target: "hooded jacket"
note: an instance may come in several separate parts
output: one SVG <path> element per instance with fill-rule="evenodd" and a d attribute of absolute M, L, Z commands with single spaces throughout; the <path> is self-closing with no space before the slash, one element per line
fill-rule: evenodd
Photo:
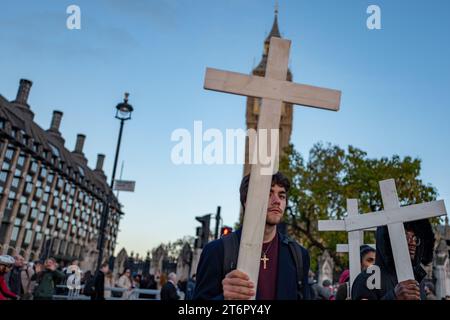
<path fill-rule="evenodd" d="M 372 274 L 363 272 L 358 275 L 353 284 L 352 289 L 352 300 L 359 300 L 363 299 L 374 300 L 396 300 L 395 288 L 398 283 L 392 251 L 388 230 L 387 226 L 377 227 L 376 238 L 376 265 L 380 268 L 381 276 L 381 288 L 371 290 L 367 288 L 367 280 Z M 435 237 L 431 225 L 427 219 L 405 223 L 405 229 L 412 229 L 416 237 L 420 239 L 420 243 L 416 248 L 415 256 L 412 264 L 415 280 L 420 284 L 427 274 L 420 264 L 426 265 L 432 263 Z M 422 299 L 426 296 L 421 284 L 421 295 Z"/>
<path fill-rule="evenodd" d="M 17 296 L 21 296 L 23 293 L 22 278 L 22 274 L 23 268 L 21 267 L 14 266 L 10 272 L 9 274 L 8 285 L 11 291 L 15 293 Z"/>

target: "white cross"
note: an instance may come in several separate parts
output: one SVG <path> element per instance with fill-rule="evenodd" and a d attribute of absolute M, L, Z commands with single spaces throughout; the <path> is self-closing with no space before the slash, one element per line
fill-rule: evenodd
<path fill-rule="evenodd" d="M 380 186 L 384 210 L 360 215 L 350 215 L 343 220 L 331 220 L 319 221 L 319 230 L 326 231 L 339 229 L 350 232 L 387 225 L 391 244 L 398 282 L 414 279 L 414 277 L 404 226 L 405 222 L 420 220 L 439 216 L 446 215 L 445 205 L 443 200 L 401 207 L 398 198 L 394 180 L 390 179 L 379 182 Z"/>
<path fill-rule="evenodd" d="M 361 271 L 361 263 L 357 264 L 355 256 L 359 256 L 359 261 L 361 260 L 360 257 L 360 248 L 364 243 L 363 244 L 364 235 L 363 231 L 376 231 L 376 228 L 371 228 L 361 231 L 357 231 L 362 233 L 360 238 L 361 240 L 358 247 L 354 254 L 349 254 L 350 257 L 350 255 L 354 258 L 352 259 L 349 258 L 350 288 L 353 282 L 353 281 L 356 277 Z M 337 244 L 336 247 L 336 252 L 339 253 L 348 253 L 350 252 L 350 248 L 349 244 Z M 376 244 L 366 244 L 369 246 L 373 248 L 374 249 L 376 248 Z M 349 200 L 354 200 L 352 199 L 347 199 L 347 204 Z M 356 245 L 352 247 L 355 248 L 357 247 Z M 343 231 L 341 230 L 335 230 L 338 231 Z"/>
<path fill-rule="evenodd" d="M 336 111 L 339 109 L 341 93 L 339 91 L 298 84 L 286 81 L 291 41 L 272 37 L 270 43 L 268 59 L 265 77 L 230 72 L 207 68 L 205 78 L 204 88 L 222 92 L 262 98 L 261 110 L 258 122 L 258 132 L 265 129 L 270 136 L 271 130 L 278 130 L 281 116 L 282 104 L 289 103 Z M 252 165 L 241 239 L 237 268 L 248 274 L 251 281 L 257 286 L 264 229 L 267 212 L 268 200 L 271 184 L 271 174 L 262 174 L 263 165 L 259 162 Z M 267 150 L 278 150 L 279 140 L 270 141 L 272 148 L 262 145 Z M 273 169 L 278 168 L 278 159 L 275 159 L 276 163 Z"/>
<path fill-rule="evenodd" d="M 348 253 L 349 251 L 349 245 L 347 244 L 336 244 L 336 252 L 339 253 Z M 373 244 L 366 244 L 366 245 L 371 247 L 375 249 L 376 249 L 376 245 L 375 243 Z M 361 245 L 363 245 L 362 243 Z"/>
<path fill-rule="evenodd" d="M 349 254 L 350 287 L 351 288 L 354 280 L 358 275 L 361 271 L 360 252 L 360 248 L 363 244 L 364 234 L 364 230 L 360 230 L 356 231 L 352 231 L 348 232 L 348 244 L 338 244 L 335 252 L 348 252 Z M 321 231 L 346 231 L 345 224 L 342 224 L 343 220 L 328 220 L 324 227 L 324 220 L 320 220 L 318 230 Z M 347 199 L 347 209 L 348 217 L 358 215 L 358 203 L 357 199 Z M 373 231 L 373 229 L 370 229 L 366 231 Z"/>

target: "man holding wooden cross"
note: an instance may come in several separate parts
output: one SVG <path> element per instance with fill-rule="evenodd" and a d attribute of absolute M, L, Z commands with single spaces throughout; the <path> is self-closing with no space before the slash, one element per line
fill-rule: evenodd
<path fill-rule="evenodd" d="M 365 272 L 360 273 L 355 280 L 352 287 L 352 300 L 359 300 L 363 299 L 374 300 L 418 300 L 424 298 L 424 288 L 420 284 L 427 274 L 420 265 L 426 265 L 432 262 L 434 246 L 434 236 L 431 225 L 427 219 L 416 221 L 408 222 L 404 224 L 405 234 L 407 239 L 409 254 L 413 268 L 414 276 L 414 280 L 412 279 L 399 282 L 397 280 L 389 234 L 386 226 L 377 228 L 376 241 L 376 265 L 380 268 L 381 278 L 380 289 L 369 289 L 367 285 L 367 281 L 371 275 Z"/>
<path fill-rule="evenodd" d="M 194 299 L 250 299 L 254 296 L 260 300 L 273 300 L 278 299 L 285 300 L 308 299 L 310 294 L 307 278 L 310 264 L 310 259 L 307 250 L 289 238 L 277 231 L 277 226 L 281 221 L 286 208 L 290 182 L 284 175 L 279 172 L 272 176 L 271 190 L 268 196 L 268 207 L 266 215 L 257 289 L 246 273 L 236 269 L 238 257 L 239 245 L 242 233 L 240 229 L 218 240 L 208 243 L 203 250 L 197 270 L 197 278 Z M 240 199 L 245 212 L 250 176 L 245 176 L 242 181 L 240 189 Z"/>
<path fill-rule="evenodd" d="M 258 160 L 252 163 L 250 177 L 243 178 L 249 182 L 246 192 L 245 208 L 246 212 L 240 237 L 237 264 L 232 267 L 240 270 L 226 276 L 223 285 L 224 298 L 254 299 L 256 294 L 261 298 L 291 299 L 300 297 L 305 298 L 308 271 L 302 268 L 304 262 L 309 269 L 309 258 L 299 246 L 292 245 L 292 250 L 297 250 L 299 254 L 282 257 L 289 252 L 280 246 L 279 261 L 284 261 L 277 266 L 279 271 L 286 267 L 286 272 L 279 273 L 277 288 L 270 285 L 268 290 L 258 285 L 260 270 L 267 271 L 270 266 L 269 250 L 277 249 L 276 244 L 281 240 L 283 244 L 293 243 L 283 238 L 272 240 L 276 234 L 274 225 L 268 230 L 268 223 L 272 214 L 270 206 L 274 205 L 280 220 L 286 206 L 286 199 L 281 199 L 288 190 L 285 185 L 277 183 L 272 176 L 278 169 L 278 133 L 283 103 L 288 103 L 334 111 L 339 109 L 341 95 L 340 91 L 294 83 L 286 81 L 291 41 L 271 36 L 268 53 L 265 77 L 243 74 L 208 68 L 205 77 L 205 89 L 253 97 L 261 98 L 261 107 L 257 125 L 258 141 L 253 146 L 250 142 L 250 149 Z M 222 292 L 221 283 L 217 279 L 221 274 L 215 274 L 215 285 L 209 288 L 208 294 L 201 290 L 197 291 L 197 297 L 210 298 Z M 206 249 L 199 262 L 214 264 L 210 259 L 216 259 L 215 264 L 220 264 L 221 253 L 211 253 Z M 269 168 L 257 155 L 268 155 L 267 150 L 273 151 L 270 154 Z M 293 273 L 296 278 L 290 278 L 283 286 L 279 286 L 280 278 L 289 277 Z M 285 266 L 285 259 L 298 259 L 295 269 L 292 263 Z M 201 271 L 206 272 L 200 263 L 197 274 L 199 283 L 202 276 Z M 277 273 L 269 275 L 269 281 L 274 282 Z M 274 246 L 269 244 L 274 240 Z M 265 241 L 267 248 L 262 245 Z"/>
<path fill-rule="evenodd" d="M 345 222 L 347 231 L 353 231 L 377 226 L 376 245 L 376 264 L 379 268 L 374 275 L 362 272 L 356 278 L 352 286 L 352 300 L 419 300 L 425 297 L 423 287 L 420 283 L 424 280 L 426 273 L 421 265 L 426 265 L 432 262 L 433 257 L 435 237 L 428 218 L 446 215 L 445 203 L 441 200 L 401 207 L 394 179 L 380 181 L 380 187 L 384 210 L 379 212 L 368 213 L 347 218 Z M 374 285 L 371 279 L 375 279 L 379 276 L 378 284 Z"/>

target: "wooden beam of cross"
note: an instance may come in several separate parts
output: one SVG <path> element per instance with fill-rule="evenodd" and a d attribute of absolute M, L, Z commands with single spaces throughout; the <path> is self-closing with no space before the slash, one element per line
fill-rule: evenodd
<path fill-rule="evenodd" d="M 415 221 L 439 216 L 446 215 L 446 211 L 445 204 L 443 200 L 401 207 L 399 202 L 394 179 L 389 179 L 379 182 L 380 186 L 384 210 L 376 212 L 367 213 L 362 215 L 353 215 L 339 221 L 319 221 L 319 229 L 323 231 L 330 230 L 334 230 L 333 227 L 336 226 L 349 232 L 382 226 L 387 226 L 389 234 L 395 266 L 398 281 L 401 282 L 407 280 L 414 279 L 412 264 L 410 258 L 404 226 L 405 222 Z"/>
<path fill-rule="evenodd" d="M 348 243 L 346 244 L 336 244 L 336 252 L 339 253 L 347 253 L 349 252 L 349 248 Z M 370 231 L 375 232 L 376 230 L 376 228 L 369 228 L 362 231 Z M 376 248 L 376 244 L 365 244 L 375 249 Z M 337 230 L 340 231 L 345 231 L 343 230 Z"/>
<path fill-rule="evenodd" d="M 282 106 L 284 102 L 335 111 L 339 109 L 341 93 L 339 91 L 298 84 L 286 81 L 288 66 L 290 45 L 291 41 L 279 38 L 271 37 L 265 77 L 235 73 L 207 68 L 205 78 L 204 88 L 211 90 L 240 95 L 262 98 L 261 109 L 257 126 L 258 136 L 263 129 L 269 136 L 273 129 L 279 131 Z M 239 252 L 237 268 L 248 274 L 251 281 L 257 286 L 260 263 L 264 229 L 267 212 L 268 198 L 271 186 L 271 176 L 278 168 L 278 159 L 276 156 L 275 163 L 267 174 L 259 160 L 252 165 Z M 266 150 L 278 150 L 278 138 L 265 145 L 258 138 L 258 148 Z"/>
<path fill-rule="evenodd" d="M 361 265 L 356 265 L 356 269 L 355 266 L 355 262 L 354 262 L 350 265 L 349 263 L 349 269 L 350 279 L 348 288 L 351 288 L 354 280 L 358 275 L 361 271 Z M 349 244 L 337 244 L 336 247 L 336 252 L 339 253 L 349 253 L 350 251 Z M 373 248 L 374 249 L 376 249 L 376 244 L 366 244 L 369 246 Z M 357 257 L 358 253 L 360 258 L 360 249 L 358 249 L 358 252 L 354 252 Z M 347 295 L 348 298 L 350 298 L 350 290 L 348 290 Z M 351 259 L 348 260 L 351 261 Z"/>
<path fill-rule="evenodd" d="M 339 253 L 348 253 L 349 251 L 349 245 L 347 244 L 336 244 L 336 252 Z M 376 244 L 374 243 L 372 244 L 366 244 L 366 245 L 371 247 L 375 249 L 376 249 Z"/>
<path fill-rule="evenodd" d="M 350 289 L 353 283 L 353 282 L 358 275 L 361 271 L 360 252 L 360 248 L 364 243 L 364 235 L 363 230 L 358 230 L 354 231 L 348 231 L 348 244 L 344 245 L 337 245 L 337 252 L 348 252 L 349 254 L 350 285 Z M 318 231 L 347 231 L 345 227 L 345 222 L 342 220 L 323 220 L 319 221 Z M 348 217 L 357 216 L 358 214 L 358 203 L 357 199 L 347 199 L 347 209 Z M 374 231 L 371 228 L 370 231 Z"/>
<path fill-rule="evenodd" d="M 354 261 L 352 264 L 349 264 L 350 278 L 350 289 L 353 283 L 353 282 L 356 278 L 361 272 L 361 265 L 360 263 L 359 268 Z M 348 243 L 345 243 L 341 244 L 337 244 L 336 247 L 336 252 L 339 253 L 350 253 L 350 247 Z M 360 262 L 361 260 L 360 249 L 357 249 L 359 250 L 352 255 L 353 257 L 357 256 Z M 366 244 L 374 249 L 377 247 L 375 243 Z M 361 247 L 364 243 L 361 243 L 360 246 Z M 356 271 L 355 268 L 355 264 L 356 266 Z M 350 258 L 349 261 L 351 260 Z"/>
<path fill-rule="evenodd" d="M 349 264 L 350 278 L 350 283 L 352 284 L 354 279 L 356 278 L 356 277 L 361 271 L 360 265 L 356 265 L 356 269 L 355 266 L 355 262 L 352 263 L 353 269 Z M 350 248 L 349 244 L 337 244 L 336 247 L 336 252 L 339 253 L 348 253 L 350 252 Z M 370 228 L 359 232 L 370 231 L 376 231 L 376 228 Z M 360 255 L 360 248 L 361 247 L 359 247 L 355 253 L 354 256 Z M 369 246 L 375 249 L 376 248 L 376 244 L 366 244 Z M 362 233 L 361 237 L 362 241 L 364 238 L 363 234 Z M 360 243 L 360 246 L 362 245 L 365 243 Z M 337 230 L 340 231 L 345 231 L 343 230 Z"/>
<path fill-rule="evenodd" d="M 363 243 L 364 238 L 362 229 L 361 230 L 353 231 L 348 232 L 349 257 L 350 277 L 350 289 L 353 283 L 353 282 L 357 275 L 361 272 L 360 263 L 360 247 Z M 358 215 L 358 199 L 347 199 L 347 211 L 349 217 Z"/>

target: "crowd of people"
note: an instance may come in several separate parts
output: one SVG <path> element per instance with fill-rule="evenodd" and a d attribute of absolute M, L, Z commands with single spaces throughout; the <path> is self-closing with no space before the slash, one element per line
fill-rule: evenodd
<path fill-rule="evenodd" d="M 222 238 L 210 242 L 203 248 L 196 271 L 197 280 L 194 292 L 195 300 L 346 300 L 426 300 L 436 299 L 433 283 L 423 266 L 430 266 L 433 260 L 435 237 L 431 222 L 427 219 L 404 222 L 404 233 L 413 274 L 409 280 L 397 281 L 395 260 L 387 226 L 377 226 L 376 231 L 376 249 L 369 246 L 362 246 L 360 252 L 361 271 L 355 278 L 350 287 L 350 275 L 347 269 L 340 275 L 338 283 L 332 284 L 333 276 L 318 283 L 314 274 L 310 272 L 311 262 L 309 249 L 304 247 L 295 239 L 291 238 L 279 227 L 288 208 L 288 200 L 291 183 L 288 177 L 278 172 L 272 175 L 271 187 L 267 197 L 267 207 L 257 283 L 251 280 L 249 274 L 237 268 L 241 238 L 243 230 L 239 229 Z M 241 181 L 239 192 L 243 215 L 245 215 L 251 175 L 246 175 Z M 366 270 L 371 265 L 376 265 L 377 285 L 369 284 L 372 274 Z M 410 261 L 403 261 L 406 265 Z"/>
<path fill-rule="evenodd" d="M 38 261 L 31 263 L 26 263 L 23 257 L 19 255 L 13 257 L 6 255 L 0 256 L 0 300 L 16 299 L 29 299 L 40 300 L 51 299 L 56 289 L 56 284 L 63 282 L 66 276 L 62 270 L 59 270 L 55 259 L 51 258 L 45 260 L 44 262 Z"/>
<path fill-rule="evenodd" d="M 94 273 L 90 271 L 83 272 L 79 266 L 79 261 L 74 259 L 69 266 L 58 264 L 54 258 L 49 258 L 44 261 L 26 262 L 22 256 L 18 255 L 13 257 L 8 255 L 0 255 L 0 300 L 53 300 L 55 295 L 81 295 L 88 296 L 92 300 L 103 300 L 113 297 L 125 300 L 140 299 L 155 299 L 168 300 L 191 299 L 194 290 L 195 276 L 187 281 L 178 281 L 175 273 L 157 275 L 137 273 L 133 275 L 131 270 L 127 268 L 116 278 L 107 263 L 102 264 L 99 270 Z M 144 292 L 135 289 L 153 290 L 152 293 Z"/>
<path fill-rule="evenodd" d="M 316 275 L 311 271 L 309 271 L 309 284 L 311 292 L 310 299 L 315 300 L 351 300 L 350 279 L 350 274 L 349 269 L 345 269 L 339 276 L 339 280 L 333 283 L 330 279 L 324 279 L 320 285 L 316 279 Z M 364 271 L 371 266 L 375 264 L 376 258 L 376 250 L 368 245 L 362 245 L 360 248 L 360 256 L 361 270 Z M 435 287 L 432 280 L 424 280 L 422 284 L 424 294 L 421 298 L 424 300 L 437 300 L 435 292 Z"/>
<path fill-rule="evenodd" d="M 131 269 L 125 269 L 116 280 L 108 266 L 105 262 L 95 274 L 89 271 L 83 273 L 79 267 L 79 263 L 76 259 L 66 268 L 56 263 L 55 259 L 50 258 L 42 262 L 38 261 L 31 263 L 26 263 L 23 257 L 19 255 L 13 257 L 4 255 L 0 257 L 0 300 L 51 300 L 55 294 L 66 294 L 70 287 L 76 289 L 78 284 L 80 289 L 78 293 L 88 296 L 93 300 L 102 300 L 114 297 L 126 300 L 133 299 L 156 299 L 158 295 L 146 293 L 135 294 L 136 289 L 147 289 L 160 291 L 160 300 L 192 300 L 195 288 L 195 274 L 186 281 L 178 281 L 175 273 L 163 274 L 161 276 L 136 274 L 132 275 Z M 349 287 L 349 270 L 345 269 L 341 274 L 338 282 L 334 283 L 327 278 L 320 284 L 315 280 L 316 276 L 311 270 L 308 275 L 311 293 L 310 297 L 314 300 L 346 300 L 351 299 L 351 293 Z M 363 245 L 360 253 L 361 269 L 365 270 L 374 264 L 376 251 L 369 246 Z M 429 281 L 423 283 L 424 300 L 436 300 L 434 284 Z M 71 282 L 78 278 L 72 276 L 78 272 L 82 273 L 79 283 L 75 283 L 71 287 Z M 111 288 L 118 288 L 123 290 L 111 290 Z M 64 287 L 57 286 L 62 283 Z"/>
<path fill-rule="evenodd" d="M 290 181 L 286 176 L 279 172 L 272 176 L 272 182 L 269 194 L 257 286 L 250 279 L 249 275 L 236 268 L 239 254 L 239 246 L 242 230 L 238 230 L 224 237 L 210 242 L 203 248 L 196 271 L 197 278 L 179 282 L 174 272 L 157 278 L 151 275 L 132 274 L 131 269 L 125 269 L 118 279 L 114 278 L 106 263 L 94 274 L 85 271 L 78 285 L 76 274 L 81 274 L 76 260 L 67 269 L 57 265 L 56 261 L 51 258 L 42 263 L 25 263 L 23 257 L 0 256 L 0 299 L 50 299 L 59 292 L 55 286 L 59 283 L 66 284 L 65 289 L 83 287 L 82 293 L 94 300 L 102 300 L 111 295 L 126 299 L 141 298 L 145 295 L 134 288 L 160 290 L 160 300 L 224 300 L 244 299 L 271 300 L 430 300 L 436 299 L 433 282 L 427 277 L 427 273 L 423 267 L 431 264 L 433 260 L 435 237 L 430 221 L 426 219 L 404 223 L 404 231 L 413 275 L 411 279 L 398 282 L 392 247 L 387 226 L 379 226 L 376 230 L 376 249 L 366 245 L 361 246 L 360 251 L 361 272 L 356 276 L 350 288 L 350 275 L 348 270 L 344 270 L 335 284 L 329 278 L 318 284 L 315 276 L 310 270 L 310 255 L 307 249 L 280 231 L 278 227 L 287 208 Z M 240 189 L 240 199 L 244 215 L 250 179 L 248 174 L 242 179 Z M 370 274 L 365 270 L 375 264 L 378 268 L 380 283 L 376 287 L 368 284 Z"/>

